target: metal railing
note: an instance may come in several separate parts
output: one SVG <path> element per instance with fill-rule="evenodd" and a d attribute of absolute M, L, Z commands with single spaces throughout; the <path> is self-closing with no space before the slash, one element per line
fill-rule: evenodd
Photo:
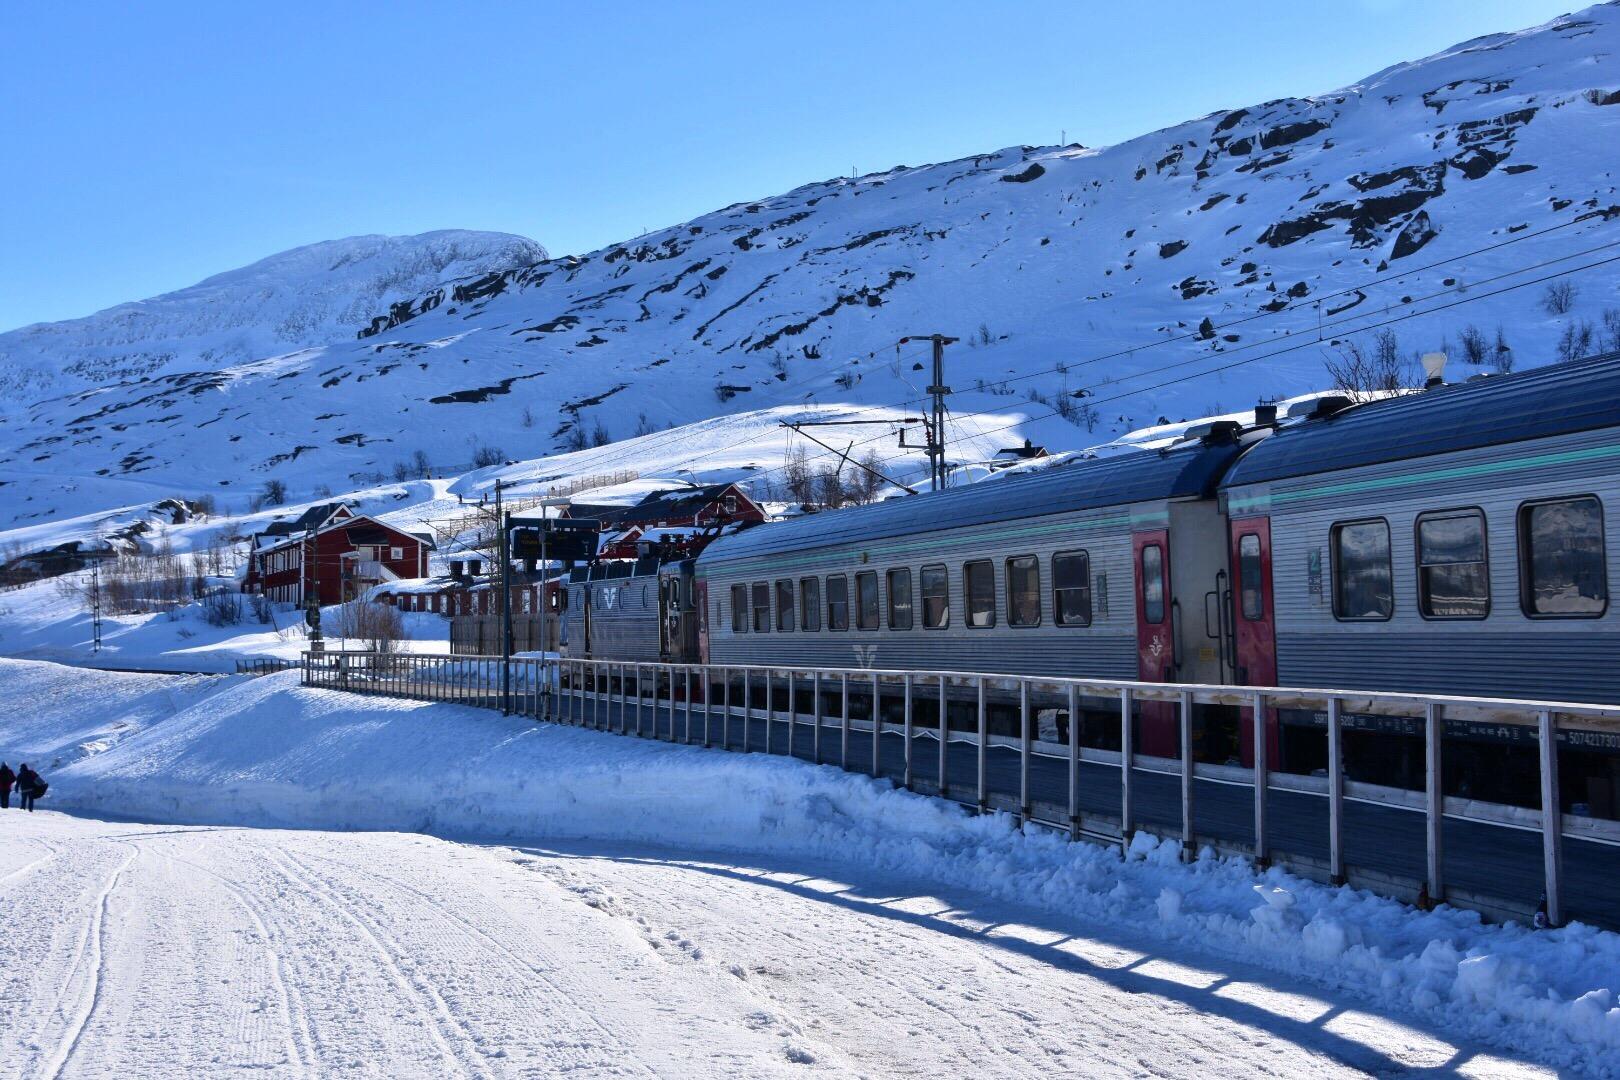
<path fill-rule="evenodd" d="M 1620 929 L 1620 821 L 1566 813 L 1560 795 L 1560 757 L 1594 745 L 1620 748 L 1620 707 L 1436 695 L 1038 678 L 964 672 L 686 665 L 514 657 L 509 696 L 501 693 L 502 658 L 333 652 L 304 658 L 304 682 L 312 686 L 473 705 L 600 730 L 745 752 L 784 754 L 889 779 L 900 786 L 1128 847 L 1137 832 L 1178 839 L 1189 857 L 1201 846 L 1412 901 L 1446 901 L 1501 917 L 1526 917 L 1541 905 L 1553 925 L 1572 917 Z M 1522 806 L 1444 789 L 1444 762 L 1462 741 L 1445 734 L 1448 721 L 1482 726 L 1517 737 L 1538 782 Z M 1403 787 L 1354 778 L 1345 736 L 1361 740 L 1368 718 L 1401 717 L 1421 727 L 1423 786 Z M 1249 736 L 1253 767 L 1201 759 L 1195 715 L 1213 708 L 1234 712 Z M 1278 714 L 1289 711 L 1304 730 L 1321 729 L 1322 764 L 1308 772 L 1283 770 L 1267 755 Z"/>

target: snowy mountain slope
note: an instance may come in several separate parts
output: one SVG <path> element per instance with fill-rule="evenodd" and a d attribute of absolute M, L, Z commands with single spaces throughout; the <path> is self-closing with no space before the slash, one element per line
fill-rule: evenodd
<path fill-rule="evenodd" d="M 1459 355 L 1464 328 L 1476 327 L 1494 358 L 1498 329 L 1520 367 L 1553 360 L 1564 337 L 1595 350 L 1620 331 L 1619 263 L 1591 266 L 1619 252 L 1620 196 L 1612 147 L 1620 144 L 1620 7 L 1608 3 L 1524 32 L 1480 38 L 1333 93 L 1214 114 L 1105 149 L 1015 148 L 958 161 L 812 184 L 591 253 L 448 281 L 379 313 L 352 338 L 238 363 L 169 371 L 44 400 L 0 421 L 0 461 L 11 522 L 208 490 L 241 499 L 275 477 L 301 496 L 373 483 L 421 453 L 439 475 L 466 470 L 480 447 L 525 460 L 595 439 L 644 434 L 635 449 L 663 469 L 689 468 L 705 479 L 781 465 L 780 438 L 751 456 L 704 448 L 672 457 L 666 451 L 692 434 L 659 429 L 711 418 L 720 432 L 738 410 L 890 404 L 904 410 L 926 382 L 926 345 L 894 346 L 902 335 L 940 331 L 962 337 L 947 355 L 954 414 L 992 441 L 1030 437 L 1057 448 L 1095 444 L 1157 421 L 1220 412 L 1325 386 L 1324 363 L 1351 334 L 1371 350 L 1374 332 L 1391 330 L 1402 358 L 1449 344 L 1452 379 L 1476 372 Z M 1568 311 L 1549 311 L 1539 277 L 1575 270 Z M 825 437 L 870 445 L 892 455 L 893 436 L 855 427 Z M 617 469 L 640 467 L 629 446 L 602 449 Z M 964 461 L 984 446 L 951 448 Z"/>
<path fill-rule="evenodd" d="M 416 236 L 358 236 L 299 247 L 210 278 L 188 288 L 108 309 L 87 317 L 58 323 L 35 324 L 0 335 L 0 399 L 13 405 L 53 393 L 173 372 L 221 366 L 344 338 L 398 300 L 411 298 L 448 277 L 498 272 L 547 258 L 544 247 L 521 236 L 445 229 Z"/>

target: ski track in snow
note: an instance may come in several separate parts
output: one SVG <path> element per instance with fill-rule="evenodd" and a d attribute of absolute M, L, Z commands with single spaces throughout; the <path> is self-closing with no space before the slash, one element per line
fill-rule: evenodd
<path fill-rule="evenodd" d="M 0 815 L 0 867 L 11 866 L 0 912 L 0 1078 L 191 1076 L 807 1076 L 1200 1076 L 1233 1068 L 1254 1076 L 1386 1075 L 1424 1069 L 1470 1076 L 1532 1076 L 1543 1071 L 1351 1005 L 1304 983 L 1213 959 L 1172 960 L 1115 928 L 1063 925 L 973 893 L 951 894 L 892 873 L 801 858 L 743 859 L 616 843 L 515 848 L 455 843 L 414 834 L 154 826 L 14 811 Z"/>

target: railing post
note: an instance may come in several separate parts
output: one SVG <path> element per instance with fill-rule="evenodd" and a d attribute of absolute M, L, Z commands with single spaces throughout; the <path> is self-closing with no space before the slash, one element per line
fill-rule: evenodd
<path fill-rule="evenodd" d="M 985 681 L 982 675 L 976 679 L 977 693 L 977 804 L 981 812 L 988 807 L 987 766 L 988 719 Z"/>
<path fill-rule="evenodd" d="M 744 706 L 742 741 L 742 751 L 746 753 L 750 752 L 752 712 L 752 677 L 750 668 L 744 667 L 743 672 Z"/>
<path fill-rule="evenodd" d="M 821 680 L 821 673 L 818 668 L 812 675 L 812 692 L 813 696 L 812 709 L 813 728 L 812 741 L 813 763 L 821 764 L 821 742 L 823 714 Z"/>
<path fill-rule="evenodd" d="M 1077 839 L 1080 832 L 1079 791 L 1079 735 L 1078 712 L 1078 687 L 1070 683 L 1067 689 L 1068 738 L 1068 786 L 1067 797 L 1071 839 Z"/>
<path fill-rule="evenodd" d="M 687 745 L 691 745 L 692 737 L 693 704 L 692 693 L 692 670 L 689 665 L 683 668 L 683 683 L 686 708 L 683 743 Z M 672 715 L 671 737 L 673 742 L 673 713 Z"/>
<path fill-rule="evenodd" d="M 1561 877 L 1562 833 L 1556 728 L 1553 712 L 1543 709 L 1538 715 L 1538 727 L 1541 791 L 1541 822 L 1544 864 L 1544 885 L 1547 922 L 1552 927 L 1562 926 Z"/>
<path fill-rule="evenodd" d="M 878 777 L 881 772 L 881 696 L 880 675 L 873 673 L 872 678 L 871 749 L 871 776 Z"/>
<path fill-rule="evenodd" d="M 635 707 L 635 733 L 639 738 L 643 733 L 643 715 L 644 693 L 642 682 L 642 664 L 634 664 L 634 683 L 636 700 Z M 657 697 L 655 684 L 653 711 L 653 729 L 655 737 L 657 732 Z"/>
<path fill-rule="evenodd" d="M 909 672 L 904 676 L 903 687 L 903 733 L 905 741 L 904 746 L 904 788 L 911 791 L 913 784 L 913 749 L 912 745 L 913 727 L 913 683 L 912 676 Z"/>
<path fill-rule="evenodd" d="M 849 680 L 847 672 L 841 672 L 841 736 L 840 767 L 847 771 L 849 767 L 848 757 L 850 730 L 850 705 Z"/>
<path fill-rule="evenodd" d="M 1435 904 L 1444 901 L 1443 844 L 1443 720 L 1441 708 L 1437 703 L 1431 702 L 1425 706 L 1425 799 L 1426 821 L 1427 888 L 1429 896 Z"/>
<path fill-rule="evenodd" d="M 1019 810 L 1022 821 L 1027 821 L 1031 810 L 1029 789 L 1030 763 L 1033 737 L 1030 710 L 1029 687 L 1027 679 L 1020 679 L 1020 775 Z"/>
<path fill-rule="evenodd" d="M 939 737 L 938 760 L 938 787 L 940 797 L 948 797 L 949 788 L 948 775 L 948 736 L 947 677 L 941 673 L 938 679 L 938 700 L 939 714 L 938 731 Z"/>
<path fill-rule="evenodd" d="M 722 694 L 723 698 L 722 721 L 722 749 L 729 750 L 730 708 L 730 666 L 722 667 Z"/>
<path fill-rule="evenodd" d="M 774 704 L 774 670 L 767 668 L 765 675 L 765 754 L 772 754 L 774 719 L 775 715 Z"/>
<path fill-rule="evenodd" d="M 702 745 L 707 748 L 712 744 L 712 712 L 714 686 L 710 667 L 706 663 L 702 668 L 701 676 L 704 695 L 703 734 L 703 740 Z"/>
<path fill-rule="evenodd" d="M 797 712 L 796 689 L 796 672 L 790 668 L 786 674 L 788 710 L 788 737 L 787 756 L 792 757 L 796 756 L 796 722 Z"/>
<path fill-rule="evenodd" d="M 1196 843 L 1193 808 L 1194 794 L 1194 769 L 1192 729 L 1193 695 L 1191 691 L 1181 691 L 1179 715 L 1180 721 L 1182 828 L 1182 855 L 1190 860 L 1196 855 Z"/>
<path fill-rule="evenodd" d="M 1131 689 L 1123 687 L 1120 692 L 1121 746 L 1120 760 L 1121 776 L 1121 836 L 1122 850 L 1129 852 L 1133 821 L 1133 798 L 1132 767 L 1134 755 L 1133 696 Z"/>
<path fill-rule="evenodd" d="M 1343 777 L 1341 711 L 1341 702 L 1337 697 L 1328 699 L 1327 723 L 1328 727 L 1328 789 L 1329 813 L 1330 880 L 1333 885 L 1343 885 L 1346 879 L 1343 854 Z"/>
<path fill-rule="evenodd" d="M 1263 692 L 1255 692 L 1252 697 L 1253 718 L 1252 722 L 1253 740 L 1252 763 L 1254 806 L 1254 858 L 1257 866 L 1264 867 L 1269 862 L 1266 822 L 1268 773 L 1268 734 Z"/>

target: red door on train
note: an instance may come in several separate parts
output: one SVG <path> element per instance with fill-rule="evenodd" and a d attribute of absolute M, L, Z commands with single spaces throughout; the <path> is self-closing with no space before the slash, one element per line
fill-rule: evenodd
<path fill-rule="evenodd" d="M 1169 682 L 1174 680 L 1176 663 L 1171 597 L 1168 529 L 1158 529 L 1133 533 L 1133 552 L 1136 618 L 1139 660 L 1139 678 L 1146 682 Z M 1150 756 L 1175 757 L 1179 749 L 1179 735 L 1174 706 L 1167 702 L 1144 702 L 1139 706 L 1140 726 L 1139 751 Z"/>
<path fill-rule="evenodd" d="M 1232 624 L 1232 644 L 1236 681 L 1243 686 L 1276 686 L 1277 667 L 1271 543 L 1269 518 L 1259 517 L 1231 521 L 1231 550 L 1235 587 L 1230 606 Z M 1242 765 L 1253 767 L 1253 725 L 1251 709 L 1243 709 L 1239 735 Z M 1274 766 L 1278 760 L 1278 735 L 1275 709 L 1267 709 L 1267 758 Z"/>

